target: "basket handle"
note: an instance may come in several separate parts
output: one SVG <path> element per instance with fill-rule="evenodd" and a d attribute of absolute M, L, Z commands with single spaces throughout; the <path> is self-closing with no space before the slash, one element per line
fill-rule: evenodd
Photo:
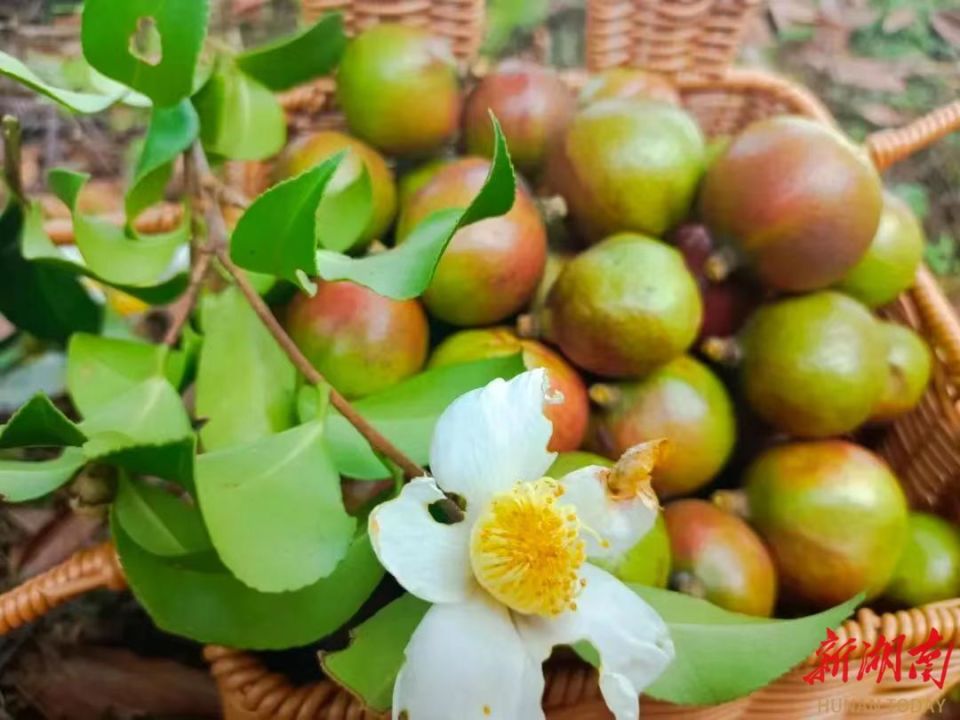
<path fill-rule="evenodd" d="M 105 542 L 95 547 L 77 552 L 60 564 L 30 579 L 0 596 L 0 637 L 43 616 L 55 608 L 92 590 L 103 588 L 119 591 L 126 588 L 126 581 L 113 543 Z"/>
<path fill-rule="evenodd" d="M 927 114 L 903 127 L 884 130 L 871 134 L 866 141 L 866 146 L 876 167 L 881 171 L 923 149 L 949 134 L 960 129 L 960 100 L 956 100 Z"/>

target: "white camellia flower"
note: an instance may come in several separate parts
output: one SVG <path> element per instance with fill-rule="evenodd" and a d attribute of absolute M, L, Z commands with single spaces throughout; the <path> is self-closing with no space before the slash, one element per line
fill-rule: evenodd
<path fill-rule="evenodd" d="M 675 653 L 664 621 L 624 584 L 588 560 L 618 556 L 635 544 L 652 526 L 659 506 L 648 481 L 652 449 L 642 446 L 624 456 L 615 468 L 587 467 L 558 480 L 543 477 L 556 456 L 546 450 L 553 426 L 542 413 L 548 381 L 540 368 L 507 381 L 499 380 L 459 397 L 439 418 L 432 441 L 429 464 L 434 477 L 417 478 L 406 485 L 398 497 L 375 508 L 368 525 L 374 548 L 384 567 L 412 594 L 433 604 L 409 641 L 393 693 L 394 720 L 535 720 L 544 718 L 541 702 L 544 686 L 542 664 L 554 647 L 588 640 L 600 655 L 600 690 L 616 720 L 634 720 L 639 716 L 639 693 L 660 675 Z M 464 520 L 451 524 L 436 521 L 429 508 L 448 494 L 465 500 Z"/>

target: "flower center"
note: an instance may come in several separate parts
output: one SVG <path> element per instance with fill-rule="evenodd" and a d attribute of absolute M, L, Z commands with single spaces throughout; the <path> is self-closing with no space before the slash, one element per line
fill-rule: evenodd
<path fill-rule="evenodd" d="M 552 616 L 575 607 L 574 599 L 579 591 L 578 571 L 585 560 L 585 544 L 580 536 L 581 524 L 573 506 L 557 504 L 564 489 L 549 477 L 530 483 L 518 483 L 514 488 L 495 497 L 472 529 L 470 553 L 472 566 L 478 581 L 494 598 L 516 611 L 527 614 Z"/>

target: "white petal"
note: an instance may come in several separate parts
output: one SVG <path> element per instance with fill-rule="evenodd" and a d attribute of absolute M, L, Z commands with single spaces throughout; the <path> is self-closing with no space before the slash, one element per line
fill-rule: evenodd
<path fill-rule="evenodd" d="M 374 550 L 381 563 L 409 593 L 433 603 L 461 602 L 475 586 L 469 559 L 469 523 L 442 524 L 433 519 L 429 511 L 431 504 L 446 497 L 431 478 L 418 478 L 405 485 L 399 496 L 376 507 L 369 516 L 369 532 Z"/>
<path fill-rule="evenodd" d="M 544 684 L 541 663 L 528 654 L 507 610 L 484 592 L 476 592 L 465 603 L 432 606 L 414 633 L 405 651 L 406 661 L 396 681 L 393 700 L 393 719 L 397 720 L 405 710 L 407 720 L 544 720 L 541 699 Z"/>
<path fill-rule="evenodd" d="M 465 497 L 468 516 L 481 509 L 493 494 L 507 490 L 517 482 L 538 480 L 548 470 L 556 455 L 547 451 L 546 447 L 552 434 L 552 424 L 543 413 L 545 397 L 548 387 L 547 376 L 541 368 L 521 374 L 508 381 L 497 379 L 482 388 L 471 391 L 458 398 L 441 414 L 434 432 L 430 453 L 430 468 L 440 487 Z"/>
<path fill-rule="evenodd" d="M 577 610 L 567 612 L 555 618 L 515 615 L 515 623 L 534 657 L 546 658 L 554 646 L 589 641 L 601 656 L 600 688 L 607 705 L 617 720 L 636 720 L 639 712 L 639 696 L 643 689 L 653 682 L 672 661 L 674 650 L 666 625 L 653 609 L 613 576 L 594 566 L 587 564 L 582 568 L 582 577 L 588 582 L 577 599 Z"/>
<path fill-rule="evenodd" d="M 632 548 L 654 525 L 659 508 L 643 495 L 623 500 L 611 498 L 606 490 L 604 478 L 610 469 L 599 466 L 589 466 L 572 472 L 559 480 L 565 491 L 561 501 L 575 506 L 579 519 L 586 529 L 582 536 L 586 545 L 587 556 L 592 559 L 617 558 Z"/>

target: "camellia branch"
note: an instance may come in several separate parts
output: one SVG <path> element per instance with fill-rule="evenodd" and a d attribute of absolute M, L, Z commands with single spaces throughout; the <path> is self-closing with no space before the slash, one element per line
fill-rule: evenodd
<path fill-rule="evenodd" d="M 282 327 L 241 269 L 235 265 L 229 255 L 228 244 L 228 232 L 219 204 L 212 198 L 206 204 L 206 218 L 208 234 L 206 250 L 215 255 L 221 265 L 232 278 L 254 312 L 301 374 L 313 385 L 329 384 L 304 355 Z M 357 430 L 373 448 L 398 466 L 408 478 L 425 476 L 427 472 L 406 455 L 358 413 L 354 407 L 331 385 L 330 398 L 333 405 Z M 193 150 L 193 161 L 204 188 L 212 194 L 210 183 L 205 178 L 213 177 L 206 156 L 199 144 L 195 144 Z"/>
<path fill-rule="evenodd" d="M 223 266 L 232 277 L 254 311 L 295 366 L 312 384 L 318 385 L 326 382 L 322 375 L 317 371 L 284 330 L 260 296 L 243 273 L 230 259 L 227 249 L 222 245 L 217 245 L 216 256 Z M 335 389 L 331 387 L 331 403 L 357 430 L 369 443 L 375 449 L 400 467 L 408 478 L 424 476 L 426 472 L 408 457 L 361 416 L 345 398 Z"/>
<path fill-rule="evenodd" d="M 4 175 L 6 182 L 17 201 L 21 203 L 25 203 L 25 196 L 22 179 L 21 160 L 21 127 L 17 118 L 6 114 L 2 119 L 2 133 L 4 152 Z"/>
<path fill-rule="evenodd" d="M 170 324 L 163 338 L 163 343 L 171 348 L 176 344 L 188 319 L 196 305 L 200 290 L 207 275 L 211 261 L 211 255 L 205 248 L 200 251 L 191 271 L 189 283 L 183 296 L 172 311 Z"/>

